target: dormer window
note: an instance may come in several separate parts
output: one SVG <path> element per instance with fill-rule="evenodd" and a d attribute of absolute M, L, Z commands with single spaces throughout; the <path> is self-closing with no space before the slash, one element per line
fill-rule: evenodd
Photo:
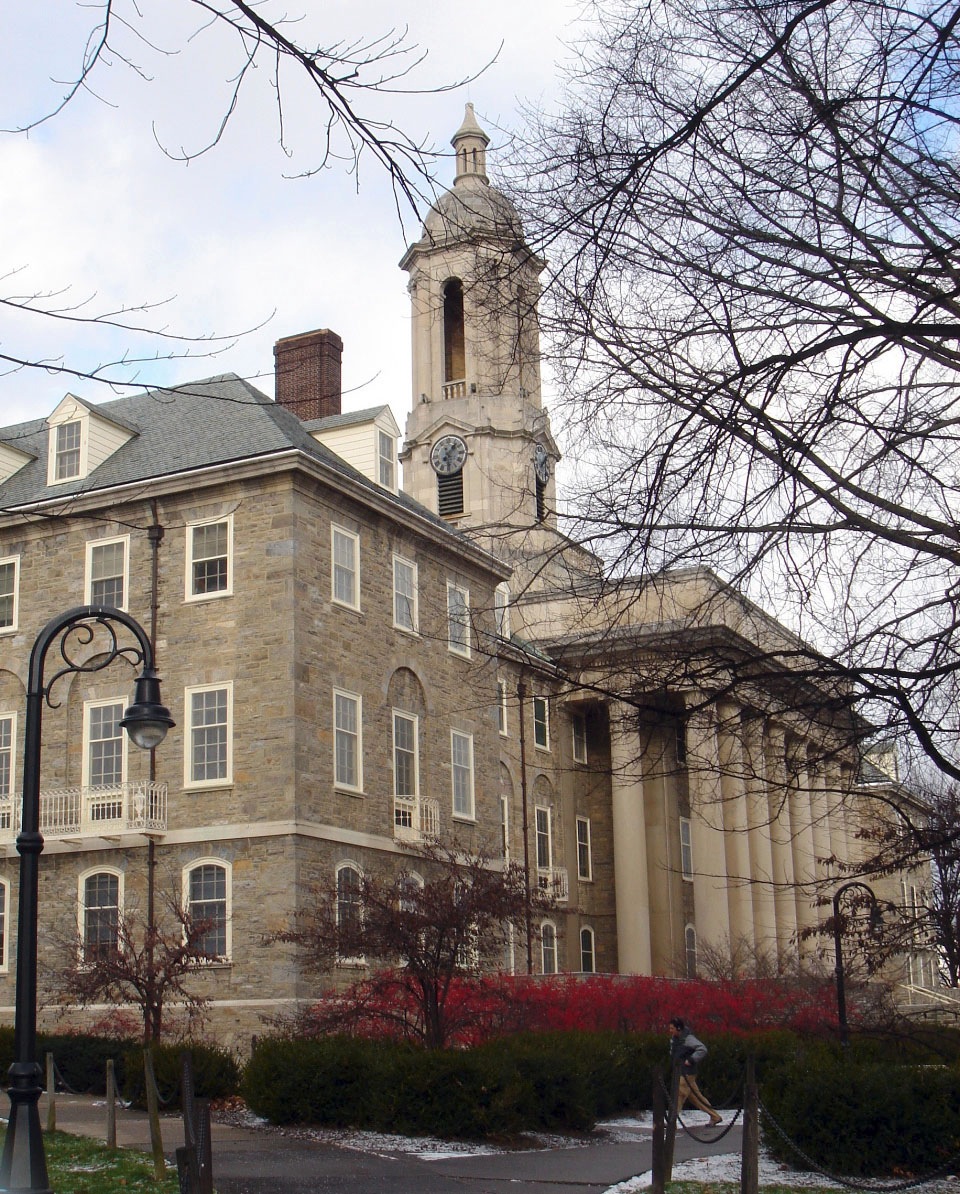
<path fill-rule="evenodd" d="M 383 487 L 395 492 L 396 488 L 395 476 L 396 472 L 396 460 L 395 443 L 394 438 L 382 430 L 378 430 L 378 466 L 379 482 Z"/>
<path fill-rule="evenodd" d="M 81 475 L 81 437 L 82 425 L 79 419 L 58 425 L 55 429 L 55 451 L 53 480 L 58 481 L 73 479 Z"/>

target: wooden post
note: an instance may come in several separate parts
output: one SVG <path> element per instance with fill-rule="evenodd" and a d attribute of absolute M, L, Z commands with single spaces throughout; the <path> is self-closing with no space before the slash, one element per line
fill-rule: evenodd
<path fill-rule="evenodd" d="M 680 1072 L 679 1067 L 675 1066 L 672 1069 L 668 1104 L 667 1109 L 664 1149 L 663 1178 L 665 1183 L 670 1182 L 672 1178 L 672 1172 L 676 1131 L 678 1114 L 678 1107 Z"/>
<path fill-rule="evenodd" d="M 666 1098 L 663 1085 L 663 1071 L 659 1067 L 654 1073 L 652 1097 L 653 1132 L 652 1147 L 651 1194 L 664 1194 L 666 1180 L 664 1172 L 665 1140 Z"/>
<path fill-rule="evenodd" d="M 155 1177 L 158 1182 L 166 1177 L 166 1169 L 161 1132 L 157 1089 L 153 1065 L 152 1050 L 149 1044 L 144 1049 L 144 1071 L 147 1106 Z"/>
<path fill-rule="evenodd" d="M 751 1055 L 747 1062 L 747 1068 L 744 1099 L 744 1113 L 742 1135 L 741 1178 L 741 1194 L 758 1194 L 759 1180 L 759 1100 L 755 1072 L 755 1059 Z"/>
<path fill-rule="evenodd" d="M 113 1148 L 117 1147 L 116 1126 L 116 1107 L 117 1091 L 115 1077 L 115 1064 L 113 1058 L 106 1060 L 106 1104 L 107 1112 L 106 1143 L 108 1147 Z"/>
<path fill-rule="evenodd" d="M 54 1054 L 48 1051 L 45 1058 L 46 1066 L 46 1090 L 48 1101 L 46 1131 L 51 1132 L 56 1131 L 56 1100 Z"/>

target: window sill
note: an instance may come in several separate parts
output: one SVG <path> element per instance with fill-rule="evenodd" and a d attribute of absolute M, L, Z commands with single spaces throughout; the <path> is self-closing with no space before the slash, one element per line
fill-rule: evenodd
<path fill-rule="evenodd" d="M 187 594 L 184 598 L 184 603 L 189 604 L 194 604 L 207 602 L 232 597 L 233 593 L 232 589 L 228 589 L 209 593 L 197 594 Z"/>
<path fill-rule="evenodd" d="M 335 598 L 330 598 L 330 604 L 339 609 L 346 611 L 355 615 L 360 619 L 364 619 L 364 610 L 358 605 L 353 605 Z"/>
<path fill-rule="evenodd" d="M 358 798 L 365 798 L 365 791 L 361 788 L 357 788 L 334 782 L 334 791 L 338 794 Z"/>
<path fill-rule="evenodd" d="M 464 824 L 477 824 L 476 814 L 470 815 L 453 812 L 451 815 L 453 821 Z"/>
<path fill-rule="evenodd" d="M 398 625 L 394 622 L 393 629 L 399 633 L 405 636 L 413 639 L 420 640 L 421 636 L 418 630 Z"/>
<path fill-rule="evenodd" d="M 183 784 L 183 791 L 192 793 L 203 792 L 213 792 L 230 790 L 234 787 L 234 783 L 232 779 L 226 779 L 222 780 L 196 781 L 190 781 Z"/>

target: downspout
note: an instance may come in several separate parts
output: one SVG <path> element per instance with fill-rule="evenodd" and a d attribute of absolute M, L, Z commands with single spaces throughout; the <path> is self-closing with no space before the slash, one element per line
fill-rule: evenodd
<path fill-rule="evenodd" d="M 517 685 L 519 713 L 520 776 L 521 790 L 523 837 L 525 900 L 525 920 L 527 971 L 528 975 L 533 974 L 532 933 L 532 911 L 530 873 L 528 799 L 526 757 L 525 716 L 524 704 L 527 694 L 526 682 L 521 678 Z"/>

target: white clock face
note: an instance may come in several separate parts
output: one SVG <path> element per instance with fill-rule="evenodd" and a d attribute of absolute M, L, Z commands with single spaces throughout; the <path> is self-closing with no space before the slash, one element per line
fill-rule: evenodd
<path fill-rule="evenodd" d="M 451 475 L 460 471 L 465 463 L 467 452 L 466 444 L 459 436 L 449 435 L 441 437 L 433 446 L 430 455 L 431 464 L 435 472 L 441 475 Z"/>
<path fill-rule="evenodd" d="M 540 482 L 545 485 L 548 480 L 550 475 L 550 462 L 548 454 L 546 450 L 542 444 L 537 444 L 535 448 L 534 457 L 534 464 L 536 475 Z"/>

